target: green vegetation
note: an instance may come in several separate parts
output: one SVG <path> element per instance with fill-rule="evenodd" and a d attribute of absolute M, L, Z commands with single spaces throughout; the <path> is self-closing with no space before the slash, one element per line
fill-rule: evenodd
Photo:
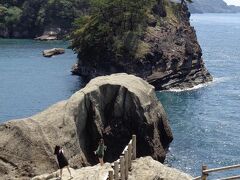
<path fill-rule="evenodd" d="M 10 37 L 17 33 L 22 33 L 27 37 L 33 37 L 37 35 L 42 33 L 46 28 L 60 28 L 64 30 L 69 30 L 72 26 L 74 19 L 79 17 L 86 12 L 89 7 L 88 0 L 0 0 L 0 30 L 4 29 L 8 31 Z"/>
<path fill-rule="evenodd" d="M 4 36 L 3 33 L 7 37 L 23 37 L 28 38 L 35 37 L 42 34 L 45 30 L 56 29 L 61 29 L 64 34 L 71 32 L 73 28 L 77 29 L 73 34 L 73 48 L 83 56 L 89 56 L 91 53 L 96 59 L 102 59 L 104 54 L 108 56 L 112 56 L 120 58 L 124 55 L 128 58 L 141 57 L 143 52 L 147 52 L 149 46 L 144 43 L 141 43 L 141 38 L 144 33 L 147 26 L 147 21 L 154 22 L 157 18 L 157 24 L 160 25 L 165 21 L 152 12 L 152 7 L 157 4 L 165 9 L 167 15 L 166 17 L 167 21 L 177 22 L 178 18 L 178 11 L 180 7 L 180 4 L 174 6 L 167 0 L 82 0 L 0 0 L 0 36 Z M 155 9 L 159 12 L 159 7 Z M 95 57 L 96 53 L 100 57 Z M 93 57 L 89 57 L 91 60 Z"/>
<path fill-rule="evenodd" d="M 92 0 L 91 3 L 92 10 L 89 16 L 84 18 L 78 19 L 78 23 L 79 27 L 72 35 L 73 41 L 72 48 L 84 59 L 89 62 L 94 61 L 101 61 L 109 59 L 131 59 L 137 56 L 141 56 L 142 51 L 147 51 L 148 45 L 143 43 L 139 43 L 143 33 L 144 33 L 147 26 L 147 18 L 149 13 L 151 13 L 151 8 L 156 1 L 152 0 L 148 1 L 144 0 Z M 139 47 L 139 45 L 144 45 L 143 47 Z"/>
<path fill-rule="evenodd" d="M 155 22 L 159 26 L 169 23 L 175 24 L 179 23 L 179 14 L 182 5 L 179 3 L 172 3 L 168 0 L 156 1 L 158 0 L 130 0 L 91 0 L 91 13 L 84 17 L 79 18 L 75 21 L 76 29 L 72 36 L 73 41 L 72 43 L 72 47 L 78 54 L 85 63 L 89 63 L 93 66 L 106 63 L 111 59 L 111 61 L 121 62 L 130 60 L 143 58 L 150 50 L 151 46 L 147 43 L 143 41 L 143 35 L 147 32 L 148 22 Z M 154 13 L 154 9 L 158 11 Z"/>
<path fill-rule="evenodd" d="M 4 25 L 5 24 L 10 27 L 14 27 L 19 21 L 22 14 L 22 10 L 15 6 L 9 8 L 3 7 L 5 6 L 0 6 L 0 27 L 3 27 Z"/>

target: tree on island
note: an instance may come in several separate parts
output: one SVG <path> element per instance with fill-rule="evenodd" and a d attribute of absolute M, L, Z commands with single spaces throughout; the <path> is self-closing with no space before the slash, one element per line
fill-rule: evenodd
<path fill-rule="evenodd" d="M 147 13 L 152 6 L 155 0 L 145 1 L 147 0 L 90 0 L 92 9 L 88 16 L 79 18 L 75 23 L 78 27 L 72 36 L 73 40 L 72 44 L 72 48 L 84 59 L 88 62 L 94 60 L 103 62 L 110 58 L 112 59 L 116 59 L 120 58 L 124 59 L 124 57 L 129 58 L 133 57 L 139 38 L 143 32 L 144 27 L 146 27 L 147 17 Z"/>

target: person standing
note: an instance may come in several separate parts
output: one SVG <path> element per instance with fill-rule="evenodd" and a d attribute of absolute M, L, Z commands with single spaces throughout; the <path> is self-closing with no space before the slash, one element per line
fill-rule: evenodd
<path fill-rule="evenodd" d="M 72 178 L 70 169 L 69 168 L 69 164 L 65 156 L 64 157 L 64 153 L 62 147 L 61 148 L 58 144 L 57 146 L 56 144 L 54 154 L 56 155 L 58 164 L 60 171 L 60 179 L 62 179 L 62 169 L 65 167 L 67 167 L 68 171 L 70 175 L 70 178 Z"/>
<path fill-rule="evenodd" d="M 102 167 L 104 164 L 104 160 L 103 162 L 104 155 L 104 151 L 105 151 L 107 147 L 104 145 L 104 141 L 102 137 L 99 142 L 99 144 L 97 150 L 93 152 L 98 156 L 99 161 Z"/>

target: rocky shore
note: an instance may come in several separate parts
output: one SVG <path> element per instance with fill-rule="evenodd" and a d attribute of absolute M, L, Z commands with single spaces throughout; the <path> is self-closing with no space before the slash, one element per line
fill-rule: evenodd
<path fill-rule="evenodd" d="M 132 168 L 130 172 L 129 173 L 129 180 L 158 180 L 162 179 L 177 180 L 191 180 L 194 178 L 193 177 L 176 169 L 168 167 L 159 162 L 154 160 L 150 157 L 146 157 L 142 157 L 133 161 Z M 86 167 L 79 169 L 71 169 L 73 176 L 72 180 L 87 180 L 85 179 L 94 180 L 105 180 L 108 175 L 108 170 L 113 170 L 110 164 L 108 163 L 107 163 L 102 167 L 99 165 L 94 166 L 90 167 Z M 56 177 L 58 177 L 59 173 L 58 171 L 53 173 L 41 175 L 33 178 L 33 180 L 56 180 Z M 64 173 L 63 180 L 67 180 L 69 179 L 69 175 L 67 171 L 67 169 Z"/>
<path fill-rule="evenodd" d="M 131 138 L 132 134 L 136 134 L 138 139 L 137 144 L 137 157 L 146 156 L 151 156 L 156 160 L 163 162 L 165 158 L 168 147 L 173 138 L 166 114 L 161 104 L 156 97 L 154 87 L 150 85 L 142 79 L 132 75 L 122 74 L 112 74 L 114 75 L 99 77 L 94 79 L 84 88 L 72 95 L 68 100 L 60 102 L 52 106 L 40 113 L 28 118 L 10 121 L 0 125 L 0 166 L 0 175 L 2 179 L 29 179 L 35 176 L 47 173 L 51 173 L 57 170 L 57 165 L 53 153 L 53 149 L 57 144 L 63 146 L 66 155 L 72 168 L 79 168 L 85 166 L 97 164 L 97 159 L 93 152 L 96 148 L 100 137 L 103 137 L 108 148 L 106 152 L 105 161 L 111 162 L 117 159 L 124 148 Z"/>

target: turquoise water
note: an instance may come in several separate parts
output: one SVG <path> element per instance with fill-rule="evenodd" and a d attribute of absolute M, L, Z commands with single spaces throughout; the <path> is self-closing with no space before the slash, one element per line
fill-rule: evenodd
<path fill-rule="evenodd" d="M 195 176 L 200 174 L 201 165 L 206 164 L 210 167 L 217 167 L 235 164 L 240 164 L 240 70 L 240 14 L 203 14 L 191 16 L 191 22 L 197 31 L 199 41 L 203 50 L 204 58 L 207 67 L 214 77 L 213 83 L 198 89 L 182 92 L 161 92 L 157 94 L 159 98 L 162 102 L 168 114 L 174 135 L 174 140 L 170 147 L 167 159 L 167 163 L 171 166 L 178 168 Z M 41 54 L 42 50 L 54 47 L 67 47 L 68 43 L 59 41 L 51 42 L 40 42 L 29 40 L 6 40 L 0 39 L 0 123 L 10 119 L 21 118 L 32 115 L 46 108 L 50 105 L 61 100 L 66 99 L 73 93 L 80 88 L 81 78 L 76 76 L 71 76 L 70 69 L 76 58 L 71 50 L 67 50 L 65 54 L 51 58 L 44 58 Z M 240 170 L 233 172 L 240 175 Z M 219 175 L 209 177 L 214 178 L 219 177 Z M 227 172 L 222 174 L 229 175 Z"/>
<path fill-rule="evenodd" d="M 65 54 L 53 57 L 54 58 L 44 58 L 41 54 L 43 50 L 55 47 L 62 47 L 66 48 L 69 43 L 60 41 L 48 42 L 41 42 L 30 40 L 9 40 L 0 39 L 0 122 L 2 122 L 11 119 L 27 117 L 34 114 L 61 100 L 66 99 L 74 92 L 80 88 L 81 79 L 76 76 L 72 76 L 70 71 L 72 66 L 76 60 L 76 55 L 71 50 L 67 49 Z"/>
<path fill-rule="evenodd" d="M 236 164 L 240 164 L 240 70 L 240 14 L 203 14 L 199 15 L 192 15 L 191 20 L 191 24 L 196 28 L 198 39 L 202 47 L 204 60 L 207 67 L 214 78 L 213 83 L 202 88 L 183 92 L 162 92 L 158 93 L 158 97 L 162 102 L 168 114 L 174 135 L 174 140 L 170 147 L 167 159 L 167 163 L 171 166 L 178 168 L 195 176 L 200 175 L 201 165 L 206 164 L 210 168 Z M 213 179 L 218 177 L 227 176 L 232 174 L 236 175 L 240 175 L 240 169 L 219 174 L 215 173 L 208 178 Z"/>

